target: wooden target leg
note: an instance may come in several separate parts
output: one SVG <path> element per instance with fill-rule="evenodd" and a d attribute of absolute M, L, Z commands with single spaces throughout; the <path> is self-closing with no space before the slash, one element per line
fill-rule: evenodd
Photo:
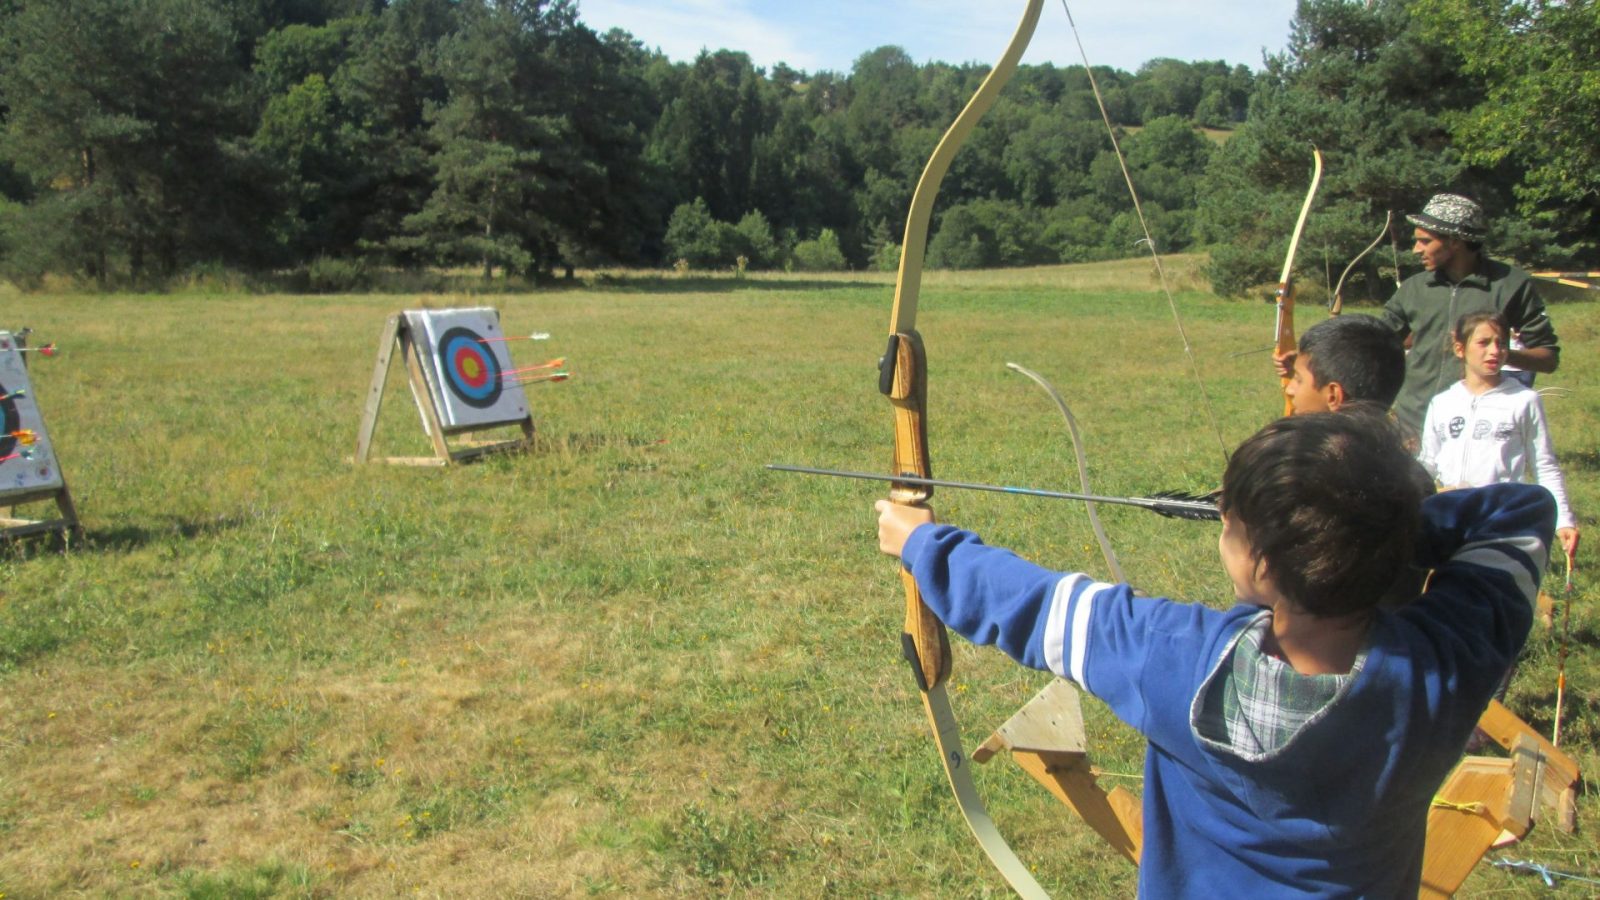
<path fill-rule="evenodd" d="M 1120 786 L 1108 792 L 1098 784 L 1088 762 L 1079 691 L 1071 682 L 1058 678 L 1046 686 L 972 753 L 973 761 L 983 763 L 1001 749 L 1009 749 L 1013 760 L 1103 837 L 1113 849 L 1137 866 L 1142 852 L 1142 809 L 1139 800 Z"/>
<path fill-rule="evenodd" d="M 1529 741 L 1535 752 L 1538 810 L 1551 813 L 1550 824 L 1566 834 L 1576 831 L 1576 795 L 1580 780 L 1579 768 L 1576 762 L 1498 701 L 1491 701 L 1480 719 L 1478 727 L 1505 750 L 1514 751 L 1521 739 Z M 1537 811 L 1535 817 L 1546 821 Z"/>
<path fill-rule="evenodd" d="M 1518 840 L 1531 828 L 1536 789 L 1539 750 L 1529 737 L 1519 736 L 1510 759 L 1471 756 L 1463 758 L 1439 790 L 1428 818 L 1420 898 L 1446 898 L 1453 896 L 1487 851 L 1507 839 Z"/>

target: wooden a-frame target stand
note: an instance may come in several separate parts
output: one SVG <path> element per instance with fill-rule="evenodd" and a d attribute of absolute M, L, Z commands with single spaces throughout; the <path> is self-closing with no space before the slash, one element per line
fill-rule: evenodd
<path fill-rule="evenodd" d="M 70 491 L 59 465 L 32 392 L 26 360 L 28 329 L 15 333 L 0 330 L 0 413 L 6 434 L 23 429 L 33 432 L 35 437 L 27 458 L 12 459 L 0 487 L 0 540 L 9 541 L 17 538 L 54 533 L 67 548 L 72 538 L 81 538 L 83 532 Z M 18 516 L 17 506 L 53 500 L 57 509 L 57 517 L 36 519 Z M 0 441 L 0 452 L 9 456 L 21 443 L 14 438 Z"/>
<path fill-rule="evenodd" d="M 532 448 L 535 428 L 525 400 L 520 405 L 521 414 L 497 420 L 450 423 L 443 377 L 435 352 L 435 342 L 429 341 L 420 324 L 427 315 L 454 311 L 412 311 L 389 316 L 382 330 L 371 383 L 364 409 L 353 463 L 377 462 L 417 466 L 441 466 L 478 460 L 489 454 L 524 451 Z M 372 457 L 373 442 L 389 372 L 397 351 L 406 369 L 410 391 L 433 449 L 434 456 Z M 454 447 L 448 439 L 506 425 L 521 427 L 522 437 L 509 440 L 489 441 L 458 441 Z M 498 378 L 500 369 L 495 356 L 485 350 L 484 360 L 490 364 L 488 378 Z M 497 328 L 499 316 L 492 310 L 474 310 L 462 312 L 490 313 Z M 515 393 L 521 397 L 520 386 Z"/>

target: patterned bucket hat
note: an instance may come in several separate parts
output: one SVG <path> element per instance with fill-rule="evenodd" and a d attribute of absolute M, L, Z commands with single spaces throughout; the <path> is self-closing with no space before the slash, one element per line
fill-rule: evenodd
<path fill-rule="evenodd" d="M 1480 205 L 1469 198 L 1457 194 L 1441 193 L 1430 198 L 1422 212 L 1407 216 L 1407 221 L 1413 225 L 1446 237 L 1452 237 L 1474 243 L 1483 241 L 1486 235 L 1486 225 L 1484 213 Z"/>

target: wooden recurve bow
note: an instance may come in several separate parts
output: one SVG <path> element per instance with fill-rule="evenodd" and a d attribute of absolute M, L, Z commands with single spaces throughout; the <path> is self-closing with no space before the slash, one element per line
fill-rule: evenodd
<path fill-rule="evenodd" d="M 889 397 L 894 413 L 893 474 L 924 478 L 932 477 L 925 420 L 926 358 L 915 321 L 930 216 L 940 185 L 956 153 L 1012 75 L 1035 29 L 1044 0 L 1028 0 L 1021 21 L 1002 55 L 935 148 L 915 188 L 904 235 L 886 352 L 880 363 L 879 390 Z M 972 832 L 1011 887 L 1024 897 L 1048 897 L 995 827 L 977 793 L 946 688 L 951 668 L 950 646 L 944 626 L 925 605 L 913 577 L 901 567 L 906 603 L 903 649 L 915 675 L 949 783 Z M 931 497 L 931 487 L 895 482 L 888 497 L 896 504 L 922 505 Z"/>
<path fill-rule="evenodd" d="M 1276 292 L 1275 355 L 1280 358 L 1294 353 L 1297 346 L 1293 320 L 1294 312 L 1294 297 L 1293 266 L 1296 253 L 1308 215 L 1320 183 L 1323 167 L 1323 158 L 1320 150 L 1313 146 L 1314 168 L 1312 179 L 1291 237 Z M 1291 415 L 1293 411 L 1291 402 L 1285 395 L 1283 416 Z M 1291 378 L 1284 375 L 1280 380 L 1282 388 L 1286 388 Z"/>
<path fill-rule="evenodd" d="M 1386 219 L 1383 227 L 1379 234 L 1370 244 L 1351 260 L 1336 283 L 1328 308 L 1330 317 L 1339 316 L 1342 312 L 1342 290 L 1350 274 L 1361 261 L 1373 252 L 1389 233 L 1393 220 L 1393 209 L 1386 212 Z"/>

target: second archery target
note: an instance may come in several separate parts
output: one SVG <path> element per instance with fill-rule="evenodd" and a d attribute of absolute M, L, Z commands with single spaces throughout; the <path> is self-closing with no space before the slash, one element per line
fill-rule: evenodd
<path fill-rule="evenodd" d="M 0 480 L 0 503 L 8 497 L 61 488 L 64 483 L 51 443 L 33 396 L 31 383 L 16 339 L 7 332 L 0 332 L 0 425 Z"/>
<path fill-rule="evenodd" d="M 407 324 L 417 339 L 420 361 L 434 405 L 446 430 L 519 422 L 529 417 L 527 400 L 520 384 L 505 381 L 504 374 L 511 366 L 495 308 L 472 308 L 468 309 L 406 311 Z"/>

